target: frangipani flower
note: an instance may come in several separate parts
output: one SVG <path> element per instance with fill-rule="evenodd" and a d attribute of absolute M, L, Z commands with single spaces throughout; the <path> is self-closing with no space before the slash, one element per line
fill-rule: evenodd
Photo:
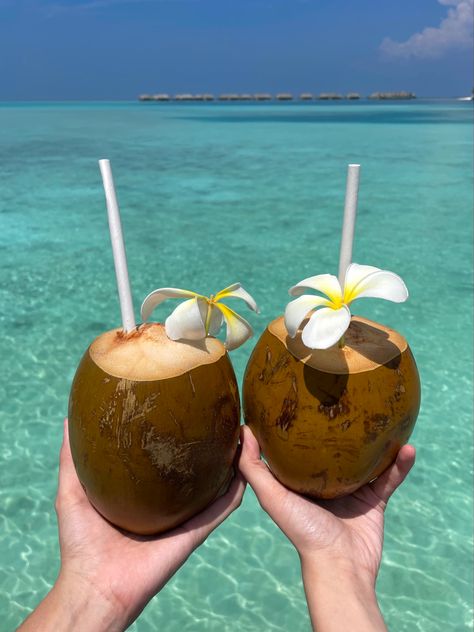
<path fill-rule="evenodd" d="M 408 297 L 408 291 L 402 279 L 397 274 L 370 266 L 352 263 L 347 268 L 343 290 L 336 276 L 328 274 L 317 275 L 303 280 L 289 290 L 290 295 L 299 297 L 288 304 L 285 311 L 285 325 L 290 336 L 295 337 L 300 326 L 310 310 L 317 310 L 311 316 L 302 331 L 302 340 L 305 346 L 312 349 L 326 349 L 338 342 L 349 327 L 351 315 L 348 305 L 356 299 L 366 297 L 380 298 L 396 302 L 404 302 Z M 320 296 L 304 294 L 307 289 L 315 290 L 325 294 L 327 298 Z"/>
<path fill-rule="evenodd" d="M 259 309 L 254 299 L 238 282 L 209 297 L 194 292 L 177 288 L 160 288 L 150 293 L 145 299 L 141 308 L 142 321 L 146 321 L 157 305 L 170 298 L 184 298 L 189 299 L 178 305 L 165 322 L 166 335 L 173 340 L 185 339 L 190 340 L 204 339 L 207 335 L 216 336 L 225 320 L 227 332 L 225 345 L 228 350 L 232 350 L 243 344 L 253 333 L 252 328 L 248 322 L 225 304 L 219 303 L 224 298 L 240 298 L 253 310 L 258 313 Z"/>

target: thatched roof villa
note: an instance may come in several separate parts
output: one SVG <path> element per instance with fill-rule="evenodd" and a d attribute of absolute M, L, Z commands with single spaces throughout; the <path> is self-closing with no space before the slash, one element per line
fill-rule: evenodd
<path fill-rule="evenodd" d="M 187 93 L 183 93 L 181 94 L 177 94 L 174 96 L 174 100 L 177 101 L 190 101 L 194 100 L 194 98 L 192 94 Z"/>
<path fill-rule="evenodd" d="M 219 95 L 218 100 L 221 101 L 238 101 L 239 99 L 239 95 L 235 93 L 227 93 Z"/>
<path fill-rule="evenodd" d="M 318 98 L 320 99 L 318 100 L 340 100 L 343 98 L 340 94 L 330 92 L 332 93 L 320 93 Z"/>
<path fill-rule="evenodd" d="M 301 93 L 299 97 L 300 100 L 305 101 L 309 101 L 313 100 L 313 95 L 310 93 Z"/>
<path fill-rule="evenodd" d="M 398 100 L 411 99 L 415 99 L 416 97 L 415 93 L 403 91 L 398 92 L 374 92 L 367 98 L 371 99 L 386 100 Z"/>
<path fill-rule="evenodd" d="M 290 93 L 279 93 L 276 95 L 276 99 L 279 101 L 292 101 L 293 99 L 293 95 Z"/>

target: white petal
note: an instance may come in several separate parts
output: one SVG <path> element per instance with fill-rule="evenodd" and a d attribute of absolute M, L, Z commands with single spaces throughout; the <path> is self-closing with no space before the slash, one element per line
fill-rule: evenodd
<path fill-rule="evenodd" d="M 349 309 L 344 305 L 339 309 L 335 310 L 331 308 L 322 308 L 314 313 L 307 324 L 304 328 L 302 334 L 302 340 L 305 346 L 312 349 L 326 349 L 336 344 L 343 335 L 349 326 L 351 317 Z"/>
<path fill-rule="evenodd" d="M 190 298 L 200 296 L 194 292 L 182 289 L 165 287 L 167 288 L 160 288 L 155 290 L 148 295 L 143 302 L 141 308 L 141 316 L 143 323 L 148 319 L 152 312 L 160 303 L 169 298 Z"/>
<path fill-rule="evenodd" d="M 202 306 L 199 305 L 204 300 L 196 297 L 178 305 L 171 315 L 166 319 L 165 324 L 166 333 L 169 338 L 173 340 L 185 339 L 190 340 L 196 340 L 205 338 L 206 334 L 201 312 Z"/>
<path fill-rule="evenodd" d="M 223 321 L 223 315 L 221 311 L 214 305 L 210 304 L 208 307 L 208 311 L 207 316 L 209 318 L 209 322 L 207 324 L 208 330 L 208 334 L 212 336 L 216 336 L 221 328 Z"/>
<path fill-rule="evenodd" d="M 374 298 L 380 298 L 398 303 L 406 301 L 408 297 L 408 291 L 404 282 L 399 276 L 392 272 L 375 268 L 371 266 L 366 266 L 352 263 L 347 269 L 344 293 L 344 302 L 348 304 L 357 298 L 369 297 Z"/>
<path fill-rule="evenodd" d="M 294 338 L 301 324 L 305 318 L 308 312 L 317 307 L 331 305 L 330 301 L 322 297 L 313 295 L 303 295 L 289 303 L 286 307 L 284 316 L 286 328 L 291 338 Z"/>
<path fill-rule="evenodd" d="M 233 310 L 223 304 L 219 303 L 215 305 L 222 313 L 226 322 L 226 337 L 225 346 L 229 351 L 238 347 L 243 344 L 246 340 L 252 336 L 253 330 L 248 322 Z"/>
<path fill-rule="evenodd" d="M 347 304 L 355 298 L 354 291 L 358 284 L 362 281 L 369 275 L 375 272 L 379 272 L 381 270 L 375 266 L 362 265 L 355 263 L 351 263 L 347 268 L 344 280 L 344 303 Z"/>
<path fill-rule="evenodd" d="M 335 303 L 341 302 L 342 298 L 342 289 L 336 276 L 328 274 L 323 274 L 307 278 L 301 281 L 297 284 L 289 289 L 289 294 L 293 296 L 299 296 L 305 293 L 306 289 L 311 289 L 319 291 L 325 294 Z"/>
<path fill-rule="evenodd" d="M 355 263 L 351 263 L 347 268 L 345 278 L 345 284 L 355 285 L 366 276 L 374 272 L 380 271 L 380 268 L 372 266 L 359 264 Z"/>
<path fill-rule="evenodd" d="M 242 287 L 240 283 L 236 283 L 231 285 L 217 293 L 214 299 L 217 302 L 224 298 L 233 297 L 239 298 L 245 301 L 248 307 L 254 311 L 258 313 L 260 311 L 253 297 Z"/>

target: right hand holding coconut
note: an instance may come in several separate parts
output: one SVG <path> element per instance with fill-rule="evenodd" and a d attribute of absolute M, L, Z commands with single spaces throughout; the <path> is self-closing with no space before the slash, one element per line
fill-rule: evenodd
<path fill-rule="evenodd" d="M 375 596 L 375 583 L 381 559 L 383 542 L 384 510 L 390 497 L 397 487 L 403 482 L 415 461 L 415 448 L 410 445 L 403 446 L 399 452 L 395 462 L 373 483 L 365 485 L 349 496 L 332 500 L 311 501 L 289 490 L 277 481 L 260 457 L 260 448 L 250 428 L 244 426 L 241 435 L 242 451 L 239 463 L 240 470 L 254 491 L 261 505 L 294 545 L 300 555 L 304 585 L 313 627 L 320 632 L 338 632 L 349 629 L 354 632 L 366 632 L 386 630 Z"/>

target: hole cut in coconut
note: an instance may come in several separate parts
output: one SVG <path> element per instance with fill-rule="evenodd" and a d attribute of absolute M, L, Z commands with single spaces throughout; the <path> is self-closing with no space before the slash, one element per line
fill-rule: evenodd
<path fill-rule="evenodd" d="M 89 349 L 90 356 L 94 363 L 106 373 L 117 377 L 135 381 L 147 381 L 169 379 L 185 373 L 200 366 L 217 362 L 226 352 L 223 344 L 218 340 L 212 337 L 194 341 L 172 341 L 166 334 L 164 325 L 160 323 L 146 323 L 129 333 L 124 333 L 123 329 L 115 329 L 104 333 L 94 340 Z"/>
<path fill-rule="evenodd" d="M 405 338 L 395 330 L 361 317 L 353 316 L 349 327 L 344 336 L 345 346 L 341 349 L 337 344 L 327 349 L 319 350 L 311 350 L 303 344 L 301 337 L 301 330 L 308 321 L 304 320 L 295 338 L 291 338 L 286 329 L 283 316 L 278 318 L 270 323 L 268 327 L 269 332 L 279 339 L 291 354 L 306 365 L 324 372 L 336 374 L 359 373 L 374 370 L 381 366 L 397 361 L 408 346 Z"/>

